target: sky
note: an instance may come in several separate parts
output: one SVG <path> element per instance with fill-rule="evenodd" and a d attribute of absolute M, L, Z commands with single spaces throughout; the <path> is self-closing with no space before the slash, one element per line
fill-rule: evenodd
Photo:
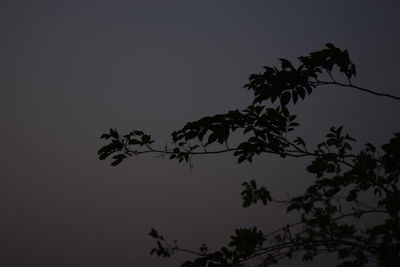
<path fill-rule="evenodd" d="M 149 156 L 127 160 L 121 166 L 113 167 L 106 161 L 98 161 L 97 151 L 104 143 L 99 137 L 111 127 L 124 131 L 139 129 L 152 134 L 161 148 L 169 141 L 170 133 L 192 120 L 251 104 L 252 94 L 243 88 L 250 74 L 262 71 L 262 66 L 277 64 L 281 57 L 295 61 L 297 57 L 321 49 L 329 42 L 348 50 L 358 69 L 355 84 L 377 91 L 399 95 L 398 83 L 400 55 L 400 22 L 398 1 L 231 1 L 38 1 L 1 0 L 0 5 L 0 152 L 0 245 L 2 253 L 0 265 L 9 267 L 132 266 L 176 266 L 186 258 L 184 254 L 168 260 L 150 257 L 149 252 L 155 243 L 146 235 L 153 227 L 183 246 L 195 249 L 205 242 L 215 249 L 226 243 L 235 228 L 255 225 L 268 232 L 291 220 L 280 206 L 241 209 L 240 184 L 254 178 L 278 196 L 295 195 L 301 192 L 311 180 L 304 170 L 307 162 L 268 156 L 259 157 L 253 164 L 238 164 L 231 154 L 195 158 L 193 171 L 184 164 Z M 322 88 L 293 108 L 302 125 L 299 131 L 306 139 L 315 142 L 322 140 L 329 127 L 343 125 L 347 131 L 361 143 L 369 142 L 381 144 L 387 141 L 395 131 L 400 131 L 400 105 L 393 100 L 376 97 L 345 88 Z M 324 266 L 335 266 L 332 257 L 321 257 Z M 294 266 L 289 262 L 283 262 L 279 267 Z"/>

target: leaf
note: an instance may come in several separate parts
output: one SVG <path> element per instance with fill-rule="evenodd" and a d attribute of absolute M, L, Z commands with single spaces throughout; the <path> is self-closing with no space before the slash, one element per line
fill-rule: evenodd
<path fill-rule="evenodd" d="M 290 70 L 294 69 L 294 68 L 290 61 L 286 59 L 282 58 L 278 59 L 281 61 L 281 65 L 282 69 L 292 69 Z"/>
<path fill-rule="evenodd" d="M 280 101 L 282 106 L 285 106 L 290 102 L 291 96 L 290 92 L 286 91 L 280 96 Z"/>
<path fill-rule="evenodd" d="M 105 133 L 101 135 L 100 139 L 108 139 L 112 136 L 110 135 Z"/>
<path fill-rule="evenodd" d="M 297 137 L 294 141 L 295 144 L 300 145 L 305 148 L 306 147 L 306 143 L 305 142 L 301 137 Z"/>
<path fill-rule="evenodd" d="M 125 154 L 120 154 L 113 156 L 114 161 L 110 164 L 113 166 L 116 166 L 120 164 L 123 160 L 124 158 L 125 160 L 126 156 Z"/>
<path fill-rule="evenodd" d="M 290 115 L 289 110 L 284 106 L 282 106 L 281 110 L 283 115 L 286 117 L 289 117 Z"/>
<path fill-rule="evenodd" d="M 333 50 L 333 49 L 337 49 L 336 48 L 332 43 L 329 43 L 325 44 L 326 47 Z"/>
<path fill-rule="evenodd" d="M 310 86 L 306 85 L 305 86 L 306 90 L 309 95 L 312 93 L 312 88 Z"/>
<path fill-rule="evenodd" d="M 134 139 L 130 139 L 132 140 L 129 140 L 128 144 L 131 145 L 141 144 L 141 141 Z"/>
<path fill-rule="evenodd" d="M 149 236 L 153 237 L 154 238 L 159 238 L 158 232 L 153 228 L 152 228 L 149 234 Z"/>
<path fill-rule="evenodd" d="M 296 103 L 298 99 L 298 93 L 295 91 L 293 91 L 292 94 L 293 104 L 297 104 Z"/>
<path fill-rule="evenodd" d="M 99 159 L 102 160 L 106 159 L 110 154 L 108 153 L 102 153 L 99 155 Z"/>
<path fill-rule="evenodd" d="M 114 160 L 111 164 L 112 166 L 116 166 L 120 164 L 122 161 L 122 159 L 118 159 Z"/>
<path fill-rule="evenodd" d="M 296 91 L 301 98 L 302 99 L 304 100 L 305 96 L 305 91 L 303 87 L 299 87 L 295 89 L 297 90 Z"/>
<path fill-rule="evenodd" d="M 210 135 L 208 139 L 207 145 L 212 143 L 216 141 L 218 139 L 218 135 L 214 133 L 210 134 Z"/>
<path fill-rule="evenodd" d="M 142 138 L 142 143 L 144 144 L 148 144 L 150 142 L 151 136 L 149 135 L 143 135 Z"/>
<path fill-rule="evenodd" d="M 119 139 L 119 135 L 118 132 L 114 129 L 110 128 L 110 134 L 108 134 L 112 137 L 117 139 L 118 137 Z"/>
<path fill-rule="evenodd" d="M 346 200 L 350 202 L 356 200 L 357 198 L 357 196 L 359 191 L 358 189 L 355 189 L 351 190 L 346 198 Z"/>

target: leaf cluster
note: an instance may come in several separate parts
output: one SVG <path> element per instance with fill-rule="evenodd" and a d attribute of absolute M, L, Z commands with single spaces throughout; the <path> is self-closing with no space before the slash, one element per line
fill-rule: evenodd
<path fill-rule="evenodd" d="M 272 200 L 270 192 L 264 187 L 258 187 L 256 182 L 253 178 L 250 182 L 245 182 L 241 185 L 245 188 L 244 189 L 241 194 L 242 196 L 243 202 L 243 206 L 244 208 L 248 207 L 252 204 L 256 204 L 260 200 L 264 206 L 265 205 L 270 201 Z"/>
<path fill-rule="evenodd" d="M 322 84 L 320 78 L 323 73 L 327 73 L 332 78 L 331 72 L 336 68 L 339 72 L 343 74 L 349 79 L 356 75 L 356 69 L 350 58 L 347 50 L 342 50 L 336 47 L 332 44 L 328 43 L 325 49 L 311 53 L 307 56 L 302 56 L 298 58 L 301 64 L 296 68 L 289 60 L 281 58 L 280 61 L 281 65 L 280 68 L 276 67 L 264 67 L 264 72 L 250 75 L 249 82 L 244 87 L 254 92 L 254 103 L 261 103 L 269 99 L 273 104 L 278 98 L 282 106 L 287 105 L 292 100 L 295 105 L 299 98 L 303 99 L 312 93 L 315 87 Z"/>
<path fill-rule="evenodd" d="M 134 130 L 127 134 L 123 135 L 119 134 L 116 129 L 110 128 L 109 133 L 105 133 L 101 135 L 101 139 L 110 140 L 110 143 L 104 146 L 98 150 L 99 159 L 103 160 L 113 154 L 111 166 L 116 166 L 122 162 L 126 158 L 134 155 L 138 155 L 142 152 L 137 151 L 137 147 L 148 147 L 155 141 L 151 139 L 151 135 L 148 135 L 141 131 Z"/>

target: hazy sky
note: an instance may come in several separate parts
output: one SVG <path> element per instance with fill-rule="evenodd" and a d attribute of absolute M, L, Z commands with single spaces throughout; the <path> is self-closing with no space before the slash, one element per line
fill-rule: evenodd
<path fill-rule="evenodd" d="M 257 225 L 267 232 L 289 221 L 281 207 L 241 209 L 241 182 L 254 178 L 278 196 L 293 195 L 300 192 L 310 179 L 303 170 L 306 163 L 266 156 L 258 158 L 255 163 L 238 165 L 230 155 L 195 158 L 192 173 L 186 165 L 149 156 L 128 161 L 115 168 L 97 158 L 96 152 L 104 144 L 98 137 L 110 127 L 126 131 L 136 128 L 151 133 L 164 147 L 170 132 L 181 127 L 187 121 L 236 108 L 244 107 L 251 102 L 251 94 L 242 88 L 250 73 L 261 72 L 262 66 L 276 64 L 279 57 L 294 59 L 309 52 L 321 49 L 327 41 L 347 49 L 358 68 L 356 84 L 375 90 L 399 95 L 400 30 L 399 1 L 120 1 L 35 1 L 1 0 L 0 5 L 0 199 L 0 244 L 1 250 L 0 265 L 9 267 L 136 266 L 177 266 L 181 258 L 166 260 L 148 256 L 154 242 L 146 235 L 152 227 L 190 248 L 198 248 L 203 241 L 215 249 L 227 241 L 234 228 Z M 384 143 L 394 131 L 400 131 L 400 104 L 390 99 L 379 98 L 342 88 L 322 88 L 296 107 L 306 140 L 319 141 L 331 125 L 341 125 L 362 142 Z M 325 267 L 334 265 L 323 258 Z M 294 266 L 288 262 L 279 266 Z"/>

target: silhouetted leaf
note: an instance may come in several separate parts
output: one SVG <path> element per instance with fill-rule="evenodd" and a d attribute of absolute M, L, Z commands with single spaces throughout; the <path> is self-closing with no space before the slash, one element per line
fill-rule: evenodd
<path fill-rule="evenodd" d="M 281 104 L 282 106 L 286 106 L 290 101 L 291 97 L 291 94 L 289 92 L 285 91 L 281 96 L 280 98 Z"/>

